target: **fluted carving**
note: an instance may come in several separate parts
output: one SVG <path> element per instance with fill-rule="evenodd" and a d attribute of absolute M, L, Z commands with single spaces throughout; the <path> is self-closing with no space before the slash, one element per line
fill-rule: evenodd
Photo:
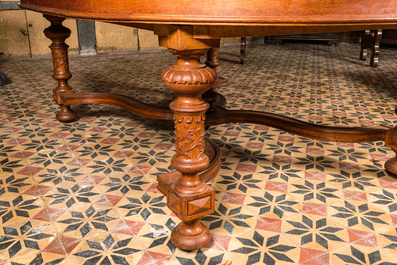
<path fill-rule="evenodd" d="M 207 84 L 211 82 L 215 81 L 216 75 L 214 71 L 211 68 L 193 69 L 189 71 L 177 69 L 175 69 L 171 66 L 163 72 L 162 77 L 162 81 L 175 84 L 186 84 L 190 85 L 197 84 Z"/>

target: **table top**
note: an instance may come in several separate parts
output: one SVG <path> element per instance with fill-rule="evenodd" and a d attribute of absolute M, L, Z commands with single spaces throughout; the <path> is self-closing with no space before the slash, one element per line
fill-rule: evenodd
<path fill-rule="evenodd" d="M 119 22 L 125 22 L 159 24 L 189 24 L 212 25 L 260 25 L 264 26 L 279 25 L 329 25 L 352 24 L 382 24 L 386 25 L 397 24 L 397 0 L 248 0 L 136 0 L 21 0 L 21 7 L 37 11 L 69 17 Z"/>
<path fill-rule="evenodd" d="M 192 37 L 198 39 L 217 39 L 227 37 L 262 36 L 327 32 L 352 31 L 379 29 L 397 29 L 397 0 L 242 0 L 89 0 L 21 0 L 20 7 L 47 14 L 69 18 L 95 20 L 115 23 L 154 31 L 154 34 L 166 36 L 175 31 L 175 27 L 188 27 Z"/>

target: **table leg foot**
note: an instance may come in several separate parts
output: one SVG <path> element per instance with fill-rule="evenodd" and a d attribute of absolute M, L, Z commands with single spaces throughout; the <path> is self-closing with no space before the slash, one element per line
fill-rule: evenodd
<path fill-rule="evenodd" d="M 209 229 L 202 224 L 199 220 L 200 219 L 196 219 L 191 221 L 181 223 L 174 228 L 171 234 L 171 241 L 179 248 L 185 250 L 192 250 L 199 249 L 206 246 L 211 240 L 211 235 Z"/>
<path fill-rule="evenodd" d="M 396 157 L 391 159 L 387 160 L 384 166 L 386 171 L 392 174 L 397 176 L 397 164 Z"/>
<path fill-rule="evenodd" d="M 56 115 L 56 117 L 59 121 L 64 122 L 69 122 L 73 121 L 77 117 L 76 113 L 72 110 L 71 109 L 69 106 L 65 106 L 61 105 L 61 109 Z"/>

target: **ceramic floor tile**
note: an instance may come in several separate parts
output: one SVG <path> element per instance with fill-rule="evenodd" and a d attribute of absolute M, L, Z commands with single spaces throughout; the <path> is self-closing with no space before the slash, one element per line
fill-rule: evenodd
<path fill-rule="evenodd" d="M 369 193 L 369 200 L 372 204 L 385 211 L 391 214 L 396 214 L 397 212 L 397 190 L 395 189 L 380 189 L 373 192 Z"/>
<path fill-rule="evenodd" d="M 57 218 L 54 224 L 56 228 L 61 234 L 70 238 L 74 238 L 78 239 L 83 238 L 88 238 L 111 231 L 119 224 L 120 220 L 117 214 L 114 209 L 106 205 L 102 205 L 96 204 L 97 205 L 77 206 L 72 207 L 67 211 L 66 211 Z"/>
<path fill-rule="evenodd" d="M 1 247 L 0 252 L 0 256 L 6 259 L 14 259 L 28 254 L 33 255 L 39 254 L 41 250 L 45 249 L 56 237 L 54 227 L 51 223 L 39 220 L 20 219 L 14 222 L 3 224 L 0 228 Z"/>
<path fill-rule="evenodd" d="M 21 194 L 32 187 L 35 184 L 30 176 L 8 173 L 3 173 L 3 174 L 0 180 L 0 195 L 4 193 L 16 193 Z"/>
<path fill-rule="evenodd" d="M 91 238 L 83 241 L 70 253 L 69 257 L 72 264 L 84 264 L 82 263 L 91 264 L 138 264 L 145 252 L 139 243 L 135 238 L 123 234 L 113 233 L 111 234 L 107 233 L 103 233 Z"/>
<path fill-rule="evenodd" d="M 131 193 L 131 196 L 125 196 L 119 201 L 115 207 L 118 212 L 123 219 L 131 221 L 135 221 L 142 222 L 149 221 L 155 219 L 161 219 L 172 214 L 167 206 L 166 199 L 164 195 L 160 193 L 150 192 L 140 192 L 136 191 L 136 192 Z"/>
<path fill-rule="evenodd" d="M 40 197 L 24 194 L 7 193 L 0 196 L 0 216 L 1 220 L 0 224 L 4 225 L 19 221 L 28 220 L 44 209 L 44 204 Z"/>
<path fill-rule="evenodd" d="M 344 264 L 377 264 L 375 265 L 382 264 L 397 264 L 395 261 L 395 257 L 391 256 L 380 249 L 366 246 L 356 245 L 347 245 L 330 253 L 329 262 L 330 265 L 339 264 L 343 263 Z"/>
<path fill-rule="evenodd" d="M 251 211 L 257 215 L 264 218 L 281 219 L 287 218 L 289 216 L 295 215 L 301 213 L 303 210 L 303 203 L 299 201 L 294 197 L 286 193 L 269 190 L 268 191 L 254 192 L 246 196 L 246 198 L 244 201 L 244 205 Z"/>
<path fill-rule="evenodd" d="M 228 235 L 239 234 L 251 229 L 255 227 L 257 220 L 254 214 L 245 207 L 239 204 L 227 203 L 215 203 L 215 211 L 213 214 L 206 216 L 202 219 L 203 223 L 209 228 L 212 233 L 219 235 Z"/>
<path fill-rule="evenodd" d="M 394 226 L 388 226 L 378 231 L 377 236 L 377 240 L 379 247 L 388 253 L 395 257 L 397 257 L 397 228 Z"/>
<path fill-rule="evenodd" d="M 334 186 L 332 182 L 313 179 L 305 179 L 307 178 L 290 183 L 288 187 L 288 193 L 296 198 L 301 201 L 307 203 L 327 204 L 332 205 L 343 198 L 343 191 Z"/>
<path fill-rule="evenodd" d="M 343 200 L 338 202 L 333 205 L 329 205 L 327 211 L 329 215 L 342 224 L 347 227 L 353 229 L 370 232 L 376 231 L 387 225 L 391 224 L 391 219 L 389 214 L 381 209 L 374 206 L 367 202 L 359 201 L 355 201 Z"/>
<path fill-rule="evenodd" d="M 348 239 L 346 229 L 342 227 L 334 220 L 325 216 L 305 214 L 284 219 L 282 225 L 282 232 L 297 244 L 305 248 L 322 251 L 330 251 L 340 247 L 348 243 Z"/>
<path fill-rule="evenodd" d="M 101 193 L 98 187 L 96 187 L 93 183 L 89 183 L 82 181 L 77 183 L 71 182 L 62 182 L 62 181 L 44 195 L 43 199 L 48 207 L 51 207 L 61 209 L 69 209 L 74 206 L 79 206 L 88 205 L 95 202 L 101 198 Z"/>
<path fill-rule="evenodd" d="M 252 230 L 232 238 L 229 247 L 229 251 L 235 261 L 239 264 L 297 264 L 299 261 L 300 252 L 299 247 L 283 235 L 275 232 L 256 230 Z"/>
<path fill-rule="evenodd" d="M 10 59 L 2 63 L 13 82 L 0 90 L 0 264 L 160 264 L 164 265 L 207 264 L 237 265 L 250 264 L 298 264 L 311 265 L 346 264 L 395 264 L 397 178 L 386 172 L 382 165 L 396 154 L 382 142 L 364 143 L 337 143 L 309 139 L 263 125 L 236 123 L 209 127 L 206 133 L 221 149 L 222 167 L 219 173 L 209 184 L 215 189 L 216 212 L 201 219 L 212 233 L 212 241 L 201 250 L 189 252 L 176 249 L 170 240 L 171 229 L 181 222 L 166 206 L 166 199 L 157 188 L 157 176 L 173 170 L 170 161 L 175 152 L 173 122 L 142 118 L 118 107 L 97 104 L 73 106 L 79 118 L 75 122 L 61 123 L 54 116 L 60 107 L 53 101 L 52 90 L 57 84 L 52 78 L 52 61 L 47 58 L 32 59 Z M 238 64 L 239 46 L 222 46 L 220 52 L 221 64 L 216 71 L 228 80 L 228 87 L 217 88 L 228 100 L 227 108 L 266 111 L 322 125 L 350 126 L 397 125 L 396 115 L 395 49 L 381 48 L 382 61 L 375 69 L 358 60 L 359 45 L 328 46 L 321 44 L 287 43 L 281 45 L 249 45 L 245 65 Z M 71 56 L 70 65 L 73 76 L 69 83 L 78 92 L 109 92 L 126 94 L 147 103 L 167 106 L 175 97 L 163 84 L 160 77 L 164 68 L 176 62 L 168 51 L 100 55 L 87 57 Z"/>

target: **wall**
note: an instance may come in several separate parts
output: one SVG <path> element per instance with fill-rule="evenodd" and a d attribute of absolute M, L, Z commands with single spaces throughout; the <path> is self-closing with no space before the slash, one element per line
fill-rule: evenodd
<path fill-rule="evenodd" d="M 50 54 L 49 44 L 52 42 L 44 36 L 43 30 L 51 24 L 39 13 L 26 10 L 4 10 L 0 12 L 0 54 L 4 57 L 33 57 L 46 55 Z M 98 53 L 111 53 L 143 50 L 158 49 L 163 49 L 158 44 L 158 38 L 150 31 L 101 22 L 95 22 L 95 29 L 96 49 Z M 79 40 L 78 38 L 76 20 L 68 19 L 62 24 L 72 30 L 72 35 L 65 42 L 70 46 L 68 54 L 79 54 Z M 227 39 L 222 40 L 222 44 L 236 44 L 240 42 L 240 38 Z"/>

